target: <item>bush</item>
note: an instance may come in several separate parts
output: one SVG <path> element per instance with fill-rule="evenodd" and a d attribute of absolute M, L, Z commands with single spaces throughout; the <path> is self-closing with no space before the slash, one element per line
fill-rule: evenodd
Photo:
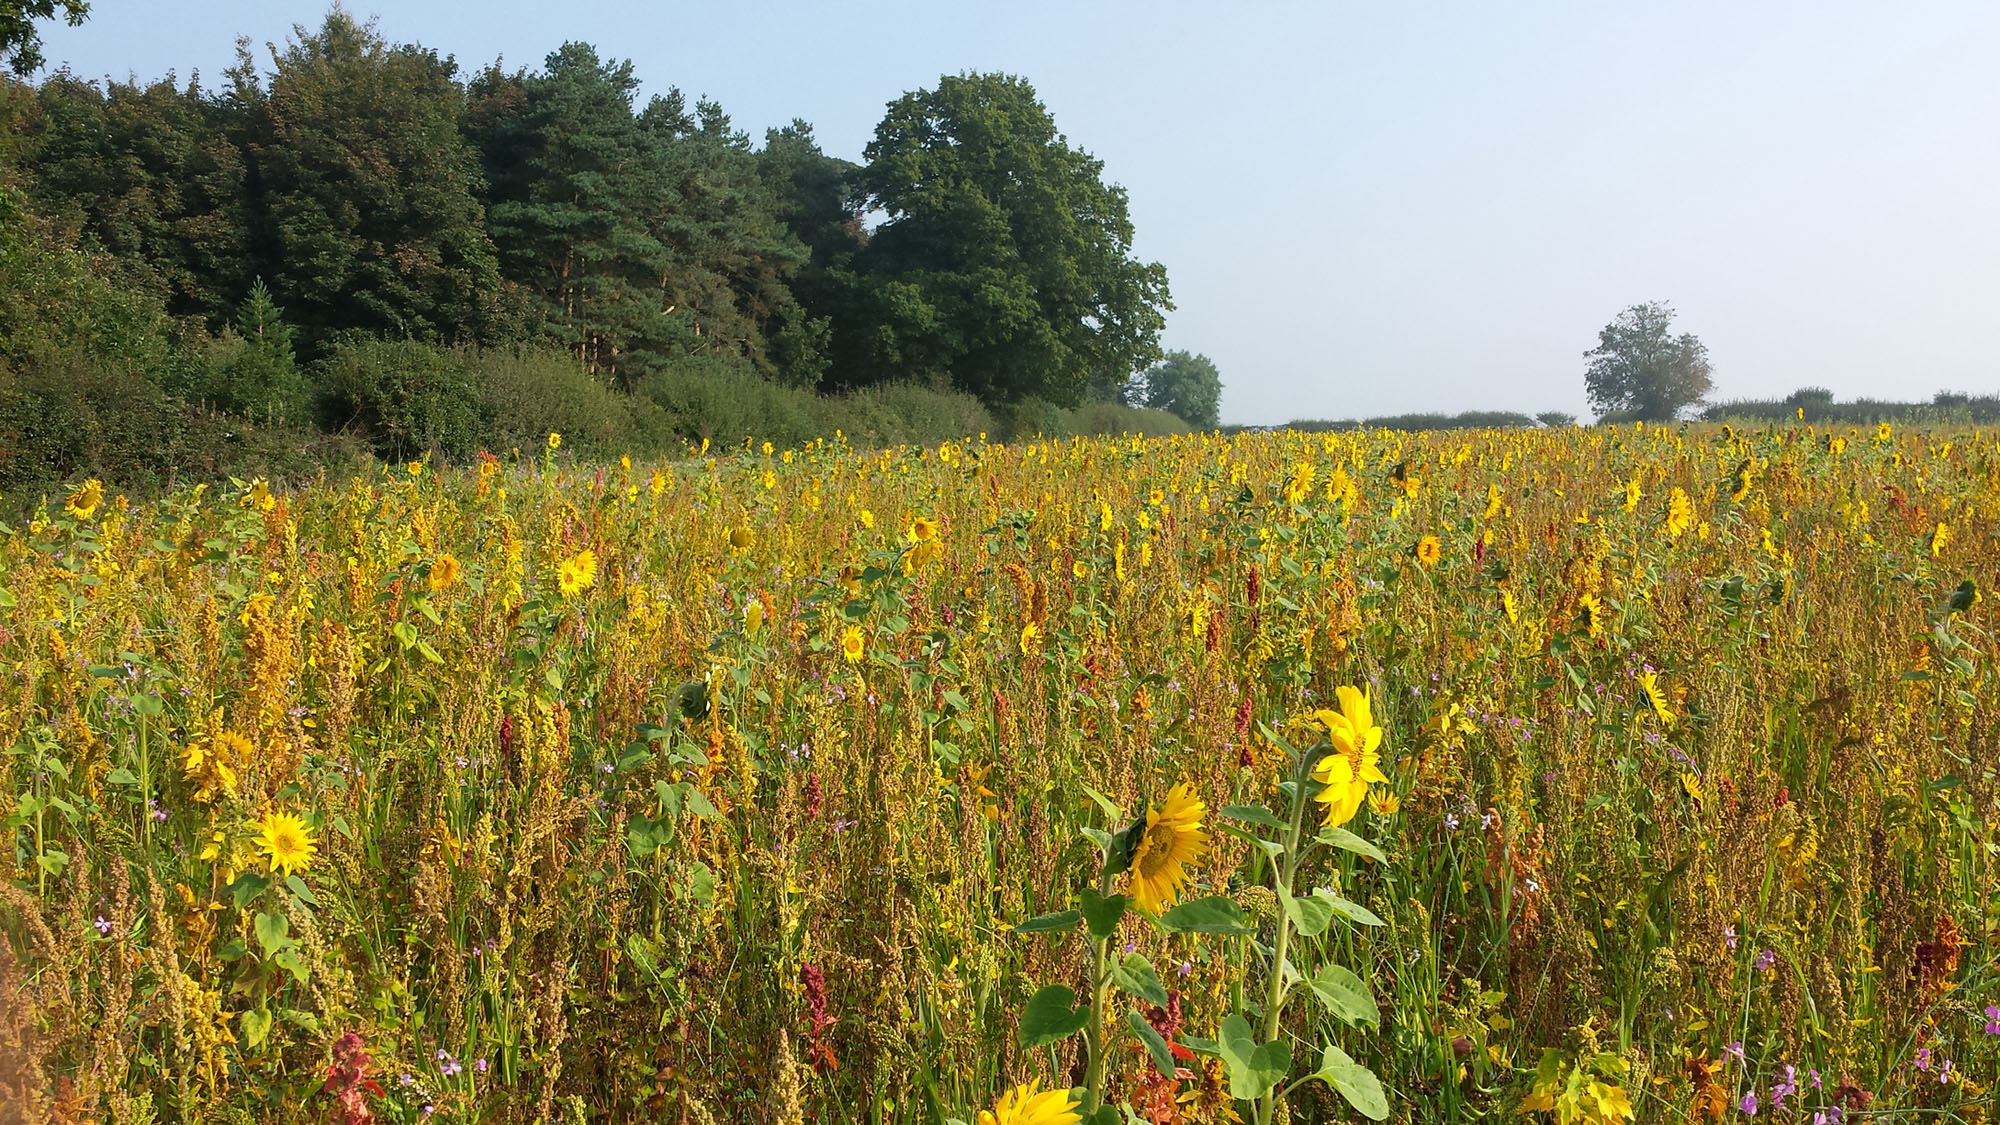
<path fill-rule="evenodd" d="M 851 442 L 858 445 L 890 446 L 904 444 L 925 445 L 998 432 L 1000 426 L 993 412 L 975 397 L 961 392 L 932 389 L 910 384 L 886 384 L 858 390 L 839 397 L 834 415 Z"/>
<path fill-rule="evenodd" d="M 368 444 L 384 457 L 400 460 L 431 454 L 465 458 L 480 448 L 489 429 L 490 417 L 472 353 L 460 350 L 441 350 L 410 340 L 354 340 L 337 343 L 317 368 L 320 386 L 328 405 L 328 420 L 336 430 L 356 426 Z"/>
<path fill-rule="evenodd" d="M 580 455 L 607 458 L 626 453 L 644 456 L 663 452 L 678 445 L 671 418 L 652 400 L 615 391 L 589 372 L 569 353 L 555 350 L 489 350 L 473 357 L 488 426 L 482 442 L 491 450 L 540 448 L 550 431 L 562 433 L 566 444 Z"/>
<path fill-rule="evenodd" d="M 1149 437 L 1190 433 L 1194 429 L 1187 421 L 1166 410 L 1127 406 L 1114 403 L 1092 403 L 1068 412 L 1065 421 L 1066 434 L 1073 436 L 1111 436 L 1134 435 Z"/>

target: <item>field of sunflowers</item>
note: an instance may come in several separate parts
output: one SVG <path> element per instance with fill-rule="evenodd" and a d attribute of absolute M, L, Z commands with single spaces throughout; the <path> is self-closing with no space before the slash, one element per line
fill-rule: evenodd
<path fill-rule="evenodd" d="M 133 504 L 90 481 L 0 532 L 0 1114 L 66 1122 L 1091 1122 L 1468 1121 L 1986 1121 L 2000 1076 L 2000 684 L 1992 654 L 2000 563 L 2000 436 L 1968 431 L 1819 430 L 1806 426 L 1211 436 L 859 451 L 839 442 L 708 450 L 662 464 L 584 464 L 549 446 L 467 466 L 416 463 L 287 492 L 256 481 Z"/>

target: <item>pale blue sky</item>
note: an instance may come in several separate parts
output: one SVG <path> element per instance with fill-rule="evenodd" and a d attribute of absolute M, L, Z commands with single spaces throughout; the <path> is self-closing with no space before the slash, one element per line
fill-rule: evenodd
<path fill-rule="evenodd" d="M 752 136 L 798 116 L 813 122 L 826 150 L 857 160 L 888 100 L 961 69 L 1001 70 L 1030 78 L 1072 142 L 1095 153 L 1130 193 L 1140 255 L 1167 265 L 1175 299 L 1165 342 L 1212 356 L 1224 375 L 1223 420 L 1254 423 L 1420 410 L 1584 408 L 1580 354 L 1624 305 L 1664 298 L 1710 346 L 1720 397 L 1769 396 L 1820 383 L 1843 396 L 1928 397 L 1938 389 L 2000 392 L 2000 351 L 1991 340 L 2000 294 L 2000 9 L 1994 0 L 1839 2 L 1134 4 L 664 3 L 349 0 L 391 40 L 423 42 L 475 67 L 496 57 L 531 66 L 566 38 L 633 60 L 650 93 L 674 85 L 716 98 Z M 86 26 L 47 28 L 46 55 L 85 76 L 221 75 L 240 33 L 260 44 L 324 16 L 322 0 L 96 0 Z"/>

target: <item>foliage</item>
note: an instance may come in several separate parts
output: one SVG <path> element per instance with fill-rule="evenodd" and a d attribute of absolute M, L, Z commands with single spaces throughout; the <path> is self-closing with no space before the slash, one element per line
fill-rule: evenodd
<path fill-rule="evenodd" d="M 1674 313 L 1670 306 L 1660 301 L 1630 306 L 1599 332 L 1599 346 L 1583 354 L 1589 362 L 1585 376 L 1586 390 L 1593 409 L 1602 417 L 1616 415 L 1623 420 L 1667 421 L 1677 417 L 1685 408 L 1699 404 L 1712 387 L 1711 370 L 1705 345 L 1693 334 L 1669 335 Z"/>
<path fill-rule="evenodd" d="M 1846 403 L 1836 402 L 1831 390 L 1809 387 L 1798 390 L 1780 400 L 1732 400 L 1714 404 L 1703 411 L 1702 416 L 1707 421 L 1768 422 L 1793 420 L 1819 424 L 1871 425 L 1883 422 L 1925 424 L 1990 424 L 2000 420 L 2000 394 L 1975 395 L 1948 391 L 1938 391 L 1928 403 L 1857 399 Z"/>
<path fill-rule="evenodd" d="M 910 93 L 892 103 L 869 146 L 863 182 L 886 218 L 860 253 L 856 267 L 871 335 L 857 342 L 876 377 L 924 378 L 949 373 L 953 385 L 990 401 L 1038 396 L 1062 406 L 1077 403 L 1093 375 L 1119 382 L 1159 357 L 1158 337 L 1169 302 L 1164 268 L 1130 257 L 1132 230 L 1124 189 L 1102 182 L 1102 163 L 1069 145 L 1027 81 L 994 73 L 942 77 L 934 89 Z"/>
<path fill-rule="evenodd" d="M 469 351 L 436 349 L 414 341 L 363 339 L 338 344 L 316 365 L 315 376 L 336 429 L 356 428 L 383 457 L 402 460 L 436 454 L 464 459 L 479 449 L 492 415 Z"/>
<path fill-rule="evenodd" d="M 1124 399 L 1129 403 L 1172 412 L 1194 428 L 1211 429 L 1218 425 L 1222 383 L 1215 365 L 1208 357 L 1179 350 L 1167 352 L 1161 362 L 1148 370 L 1127 389 Z"/>
<path fill-rule="evenodd" d="M 89 0 L 0 0 L 0 60 L 16 74 L 26 76 L 41 68 L 43 58 L 40 49 L 40 33 L 33 21 L 60 17 L 70 26 L 80 26 L 89 14 Z"/>

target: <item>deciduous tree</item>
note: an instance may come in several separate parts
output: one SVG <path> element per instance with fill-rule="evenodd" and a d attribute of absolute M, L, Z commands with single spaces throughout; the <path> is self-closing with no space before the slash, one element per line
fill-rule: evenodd
<path fill-rule="evenodd" d="M 1630 306 L 1600 332 L 1598 346 L 1583 355 L 1589 362 L 1585 377 L 1587 393 L 1593 409 L 1601 416 L 1614 414 L 1639 419 L 1661 421 L 1673 419 L 1682 409 L 1700 403 L 1711 388 L 1711 368 L 1705 345 L 1693 334 L 1670 335 L 1674 313 L 1665 302 L 1651 302 Z"/>

